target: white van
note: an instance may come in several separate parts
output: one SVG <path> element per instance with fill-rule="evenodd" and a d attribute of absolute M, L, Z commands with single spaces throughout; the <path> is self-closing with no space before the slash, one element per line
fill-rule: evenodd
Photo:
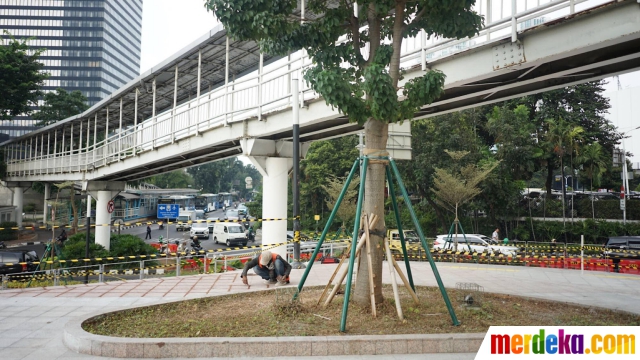
<path fill-rule="evenodd" d="M 213 239 L 215 244 L 221 243 L 225 243 L 227 246 L 238 245 L 246 246 L 248 241 L 245 232 L 245 228 L 241 224 L 233 223 L 215 223 L 213 230 Z"/>

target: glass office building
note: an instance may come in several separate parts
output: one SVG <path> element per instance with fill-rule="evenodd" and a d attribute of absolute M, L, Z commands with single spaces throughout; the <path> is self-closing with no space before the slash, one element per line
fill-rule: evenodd
<path fill-rule="evenodd" d="M 69 91 L 80 90 L 88 99 L 89 105 L 93 105 L 140 74 L 142 11 L 143 0 L 0 0 L 0 36 L 7 38 L 4 29 L 17 38 L 33 37 L 29 43 L 30 47 L 47 49 L 40 58 L 50 76 L 45 83 L 44 92 L 53 91 L 59 87 Z M 36 121 L 24 116 L 0 122 L 0 141 L 8 136 L 20 136 L 34 129 Z"/>

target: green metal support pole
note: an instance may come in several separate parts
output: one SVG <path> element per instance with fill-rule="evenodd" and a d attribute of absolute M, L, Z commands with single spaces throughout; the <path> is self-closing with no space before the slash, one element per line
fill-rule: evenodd
<path fill-rule="evenodd" d="M 353 235 L 353 239 L 351 247 L 351 251 L 347 277 L 341 322 L 340 329 L 341 332 L 345 332 L 346 326 L 346 321 L 348 310 L 352 280 L 353 271 L 356 254 L 357 240 L 359 231 L 362 207 L 365 189 L 365 184 L 368 162 L 369 161 L 368 157 L 364 157 L 361 173 L 360 184 L 356 213 Z"/>
<path fill-rule="evenodd" d="M 357 159 L 354 163 L 343 188 L 339 196 L 327 222 L 320 238 L 312 256 L 310 259 L 308 266 L 307 266 L 298 286 L 298 293 L 294 294 L 294 300 L 297 298 L 298 294 L 302 289 L 308 275 L 319 251 L 323 243 L 331 225 L 336 215 L 340 205 L 344 197 L 347 192 L 348 187 L 354 176 L 359 165 L 360 159 Z"/>
<path fill-rule="evenodd" d="M 462 232 L 463 237 L 468 248 L 469 252 L 472 252 L 470 245 L 466 237 L 466 235 L 458 219 L 456 218 L 452 224 L 446 240 L 444 241 L 453 243 L 452 239 L 452 235 L 454 230 L 454 227 L 459 227 Z M 457 248 L 456 247 L 455 252 L 457 252 Z"/>
<path fill-rule="evenodd" d="M 470 253 L 473 253 L 470 247 L 470 245 L 466 237 L 466 234 L 463 228 L 459 221 L 458 223 L 458 227 L 459 226 L 461 231 L 466 244 L 467 244 L 468 249 Z M 477 263 L 477 259 L 476 257 L 476 261 Z"/>
<path fill-rule="evenodd" d="M 408 194 L 401 179 L 397 166 L 394 160 L 390 158 L 390 163 L 393 169 L 397 181 L 404 198 L 417 231 L 426 253 L 429 262 L 448 310 L 452 319 L 454 325 L 458 326 L 460 323 L 456 316 L 455 312 L 444 286 L 434 261 L 419 223 L 410 201 Z"/>
<path fill-rule="evenodd" d="M 393 208 L 395 215 L 398 230 L 407 273 L 407 275 L 410 285 L 415 293 L 415 286 L 413 282 L 412 274 L 408 257 L 404 235 L 401 223 L 400 215 L 398 207 L 393 184 L 393 179 L 389 168 L 387 165 L 386 169 L 386 173 L 389 186 L 389 192 L 391 196 Z"/>

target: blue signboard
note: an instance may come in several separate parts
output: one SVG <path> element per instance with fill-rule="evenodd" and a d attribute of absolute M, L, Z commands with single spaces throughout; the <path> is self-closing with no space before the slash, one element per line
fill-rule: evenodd
<path fill-rule="evenodd" d="M 176 219 L 179 215 L 180 205 L 178 204 L 158 204 L 157 207 L 157 218 L 160 219 Z"/>

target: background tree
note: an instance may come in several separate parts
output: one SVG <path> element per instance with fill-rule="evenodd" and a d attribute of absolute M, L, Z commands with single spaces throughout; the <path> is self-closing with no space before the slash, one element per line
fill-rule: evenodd
<path fill-rule="evenodd" d="M 604 155 L 602 146 L 599 143 L 595 142 L 585 146 L 577 160 L 582 166 L 581 174 L 589 180 L 590 184 L 590 191 L 593 191 L 593 185 L 599 186 L 602 175 L 606 170 L 607 163 L 605 153 Z M 592 214 L 592 218 L 595 219 L 594 196 L 591 196 Z"/>
<path fill-rule="evenodd" d="M 229 192 L 233 189 L 239 193 L 240 197 L 248 198 L 249 192 L 260 187 L 262 180 L 262 176 L 254 166 L 250 164 L 246 165 L 236 157 L 232 158 L 187 168 L 187 173 L 191 175 L 194 181 L 196 187 L 201 189 L 205 193 L 212 193 Z M 245 182 L 245 177 L 251 177 L 253 181 L 253 189 L 246 189 Z"/>
<path fill-rule="evenodd" d="M 557 155 L 560 164 L 562 187 L 562 189 L 563 223 L 565 220 L 565 209 L 566 187 L 564 166 L 565 162 L 564 158 L 567 154 L 573 156 L 574 153 L 577 153 L 577 140 L 581 139 L 582 133 L 585 131 L 579 126 L 575 126 L 567 122 L 561 118 L 557 120 L 550 119 L 546 121 L 549 124 L 548 131 L 546 138 L 547 143 L 553 148 L 553 152 Z"/>
<path fill-rule="evenodd" d="M 469 153 L 465 151 L 445 151 L 456 165 L 452 170 L 439 168 L 435 169 L 434 184 L 434 193 L 439 202 L 455 213 L 456 221 L 458 218 L 458 209 L 461 204 L 468 202 L 481 193 L 481 189 L 479 185 L 499 163 L 495 162 L 483 162 L 481 165 L 469 164 L 463 166 L 460 161 Z"/>
<path fill-rule="evenodd" d="M 360 182 L 359 177 L 354 177 L 348 187 L 342 202 L 337 211 L 337 216 L 342 222 L 342 228 L 346 229 L 349 222 L 353 220 L 353 215 L 356 211 L 357 206 L 358 190 L 359 184 Z M 333 211 L 342 190 L 345 184 L 346 177 L 340 178 L 333 176 L 326 176 L 326 184 L 322 186 L 328 195 L 328 197 L 325 201 L 329 210 Z"/>
<path fill-rule="evenodd" d="M 188 173 L 183 170 L 177 170 L 170 172 L 161 174 L 153 176 L 144 180 L 144 181 L 155 185 L 161 188 L 168 189 L 183 188 L 187 188 L 194 185 L 194 180 Z"/>
<path fill-rule="evenodd" d="M 351 120 L 365 126 L 366 154 L 385 155 L 389 123 L 412 118 L 415 111 L 439 97 L 443 90 L 445 75 L 438 71 L 430 71 L 405 83 L 403 89 L 399 88 L 401 51 L 404 38 L 417 35 L 423 29 L 428 37 L 461 38 L 477 34 L 482 25 L 482 18 L 471 9 L 476 0 L 367 0 L 359 1 L 354 14 L 354 3 L 349 1 L 309 0 L 306 8 L 309 18 L 301 19 L 293 15 L 298 1 L 283 0 L 205 0 L 206 5 L 224 25 L 229 35 L 239 40 L 254 40 L 259 42 L 264 53 L 285 55 L 303 48 L 313 61 L 303 77 L 331 106 L 335 106 Z M 384 219 L 385 164 L 371 163 L 366 181 L 364 212 Z M 372 255 L 375 302 L 382 302 L 382 236 L 385 226 L 384 221 L 379 221 L 372 233 L 371 241 L 375 250 Z M 369 302 L 369 282 L 356 282 L 353 300 L 363 306 Z M 368 278 L 367 257 L 361 257 L 359 277 Z M 397 99 L 400 90 L 405 100 Z M 361 51 L 368 45 L 367 56 Z"/>
<path fill-rule="evenodd" d="M 432 191 L 435 172 L 437 168 L 446 169 L 452 165 L 450 156 L 446 153 L 446 149 L 453 151 L 468 151 L 467 161 L 478 161 L 481 156 L 479 152 L 484 145 L 477 133 L 482 131 L 482 126 L 486 121 L 483 108 L 477 108 L 443 115 L 435 117 L 413 121 L 411 126 L 412 138 L 412 161 L 399 161 L 398 166 L 408 191 L 415 193 L 425 200 L 433 208 L 441 226 L 440 232 L 447 231 L 451 221 L 446 219 L 446 211 L 438 204 Z"/>
<path fill-rule="evenodd" d="M 89 108 L 86 97 L 78 90 L 70 92 L 70 93 L 60 87 L 53 92 L 45 93 L 44 100 L 44 104 L 40 107 L 39 111 L 34 114 L 31 118 L 41 121 L 36 125 L 41 126 L 46 126 L 80 113 Z"/>
<path fill-rule="evenodd" d="M 10 119 L 18 115 L 31 113 L 31 106 L 36 105 L 38 97 L 42 94 L 41 88 L 44 84 L 44 80 L 48 77 L 48 74 L 42 72 L 44 64 L 39 61 L 39 57 L 46 49 L 33 50 L 29 48 L 28 43 L 29 39 L 16 39 L 5 29 L 4 34 L 9 36 L 8 40 L 0 38 L 0 120 Z"/>
<path fill-rule="evenodd" d="M 355 160 L 359 155 L 359 151 L 356 147 L 359 138 L 356 135 L 342 137 L 324 141 L 320 141 L 312 143 L 303 161 L 301 161 L 300 204 L 303 213 L 323 214 L 325 210 L 329 210 L 326 205 L 327 193 L 323 186 L 326 182 L 327 176 L 332 176 L 340 178 L 345 177 L 349 172 Z M 315 221 L 308 224 L 315 224 Z"/>
<path fill-rule="evenodd" d="M 615 147 L 621 139 L 621 135 L 611 123 L 604 116 L 610 107 L 608 99 L 603 96 L 604 88 L 603 89 L 604 80 L 600 80 L 536 94 L 507 102 L 510 108 L 514 108 L 519 104 L 524 104 L 529 110 L 530 121 L 536 125 L 535 137 L 542 146 L 546 142 L 546 137 L 549 132 L 549 124 L 546 119 L 561 119 L 573 125 L 582 127 L 583 131 L 582 137 L 585 144 L 597 142 L 603 147 L 605 153 L 612 154 Z M 550 197 L 551 193 L 554 171 L 559 167 L 558 158 L 553 146 L 543 146 L 544 155 L 537 157 L 538 167 L 546 169 L 545 189 Z"/>

